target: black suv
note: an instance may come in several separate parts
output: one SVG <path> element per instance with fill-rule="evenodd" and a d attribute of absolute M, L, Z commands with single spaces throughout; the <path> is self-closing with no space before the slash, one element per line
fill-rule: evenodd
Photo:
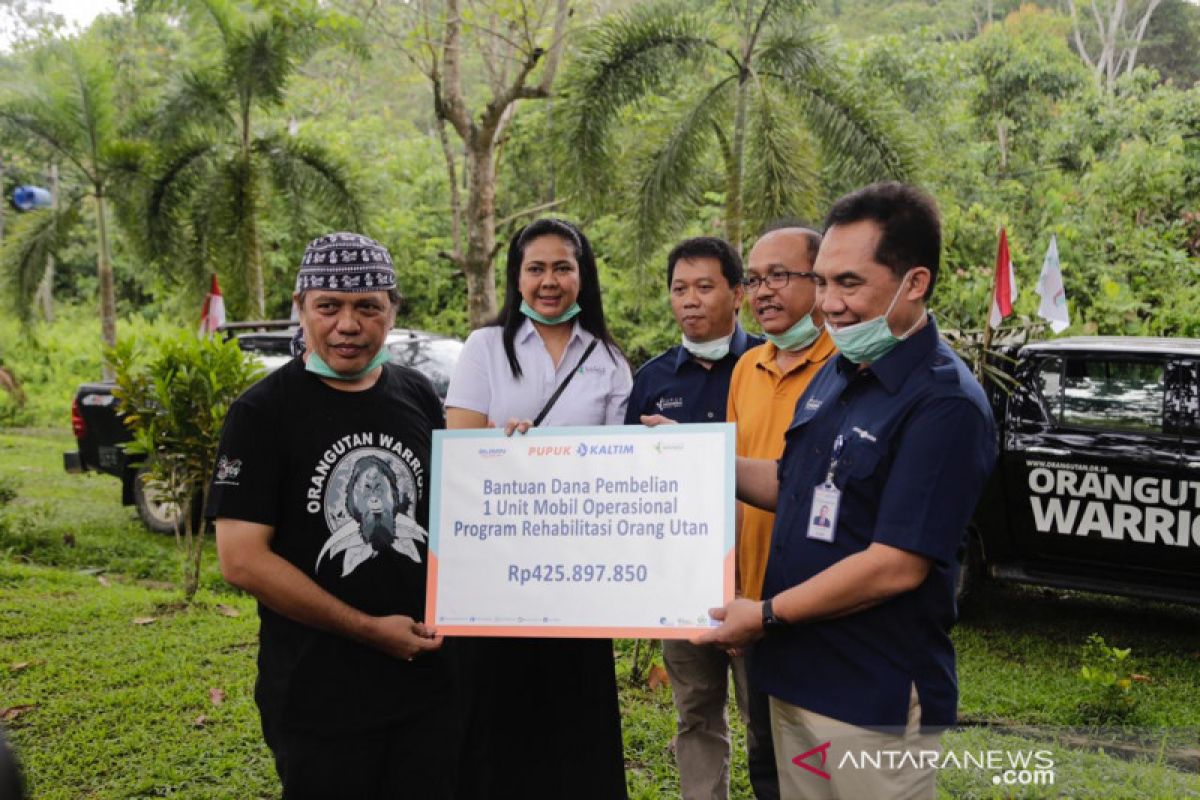
<path fill-rule="evenodd" d="M 1025 345 L 1019 350 L 1013 373 L 1019 384 L 1013 393 L 994 397 L 1000 431 L 1000 457 L 996 472 L 975 515 L 964 567 L 968 582 L 981 574 L 1005 580 L 1200 604 L 1200 340 L 1123 337 L 1074 337 Z"/>

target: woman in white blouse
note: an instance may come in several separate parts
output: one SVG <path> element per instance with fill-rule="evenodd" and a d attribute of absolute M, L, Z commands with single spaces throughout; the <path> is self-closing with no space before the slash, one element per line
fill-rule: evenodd
<path fill-rule="evenodd" d="M 509 244 L 505 302 L 495 322 L 472 333 L 467 339 L 446 397 L 448 428 L 526 427 L 541 415 L 549 399 L 568 375 L 574 376 L 538 424 L 542 426 L 621 424 L 632 382 L 629 366 L 605 325 L 596 265 L 589 242 L 576 227 L 560 219 L 541 219 L 522 229 Z M 607 800 L 626 797 L 620 721 L 611 640 L 588 639 L 463 639 L 454 644 L 462 660 L 465 741 L 459 773 L 461 800 L 492 798 L 565 798 Z"/>

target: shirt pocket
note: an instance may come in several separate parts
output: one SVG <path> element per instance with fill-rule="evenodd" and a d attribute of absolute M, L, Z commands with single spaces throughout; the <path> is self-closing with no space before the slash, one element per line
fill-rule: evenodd
<path fill-rule="evenodd" d="M 837 482 L 838 486 L 844 486 L 847 481 L 853 480 L 859 482 L 868 480 L 876 473 L 885 455 L 883 447 L 877 442 L 871 442 L 863 439 L 859 439 L 847 445 L 844 452 L 839 460 Z"/>

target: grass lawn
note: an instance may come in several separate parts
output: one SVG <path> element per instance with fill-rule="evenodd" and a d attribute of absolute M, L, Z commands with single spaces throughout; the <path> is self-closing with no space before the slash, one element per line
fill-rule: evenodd
<path fill-rule="evenodd" d="M 61 453 L 74 445 L 68 431 L 0 431 L 0 481 L 16 480 L 18 498 L 0 513 L 0 709 L 29 707 L 7 723 L 35 798 L 121 797 L 247 798 L 276 796 L 277 787 L 268 751 L 262 743 L 252 696 L 257 623 L 253 601 L 222 584 L 211 551 L 198 603 L 187 609 L 177 607 L 178 558 L 171 538 L 144 532 L 131 509 L 120 507 L 118 482 L 107 476 L 70 476 L 61 469 Z M 1054 760 L 1055 784 L 1041 787 L 995 785 L 990 771 L 952 768 L 939 773 L 939 794 L 945 797 L 1200 797 L 1200 609 L 1008 587 L 987 591 L 957 629 L 962 717 L 981 724 L 946 734 L 942 742 L 946 751 L 1049 750 Z M 1081 739 L 1065 726 L 1077 725 L 1083 686 L 1077 677 L 1079 648 L 1091 632 L 1101 633 L 1111 645 L 1132 648 L 1137 670 L 1151 679 L 1135 686 L 1139 704 L 1115 738 L 1141 741 L 1144 755 L 1115 757 L 1099 731 Z M 674 724 L 668 689 L 652 689 L 630 678 L 633 642 L 617 643 L 629 787 L 632 798 L 677 798 L 678 784 L 668 745 Z M 743 756 L 734 761 L 732 797 L 750 798 Z M 1189 767 L 1179 759 L 1190 748 L 1198 752 Z M 742 730 L 735 724 L 736 752 L 742 753 Z"/>

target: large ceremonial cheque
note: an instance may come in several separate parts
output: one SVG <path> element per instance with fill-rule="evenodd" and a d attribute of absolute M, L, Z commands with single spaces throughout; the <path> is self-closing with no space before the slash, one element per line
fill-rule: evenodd
<path fill-rule="evenodd" d="M 506 438 L 500 430 L 436 431 L 433 442 L 427 621 L 448 635 L 687 638 L 710 626 L 707 610 L 732 600 L 734 584 L 734 427 L 730 424 L 540 428 Z"/>

